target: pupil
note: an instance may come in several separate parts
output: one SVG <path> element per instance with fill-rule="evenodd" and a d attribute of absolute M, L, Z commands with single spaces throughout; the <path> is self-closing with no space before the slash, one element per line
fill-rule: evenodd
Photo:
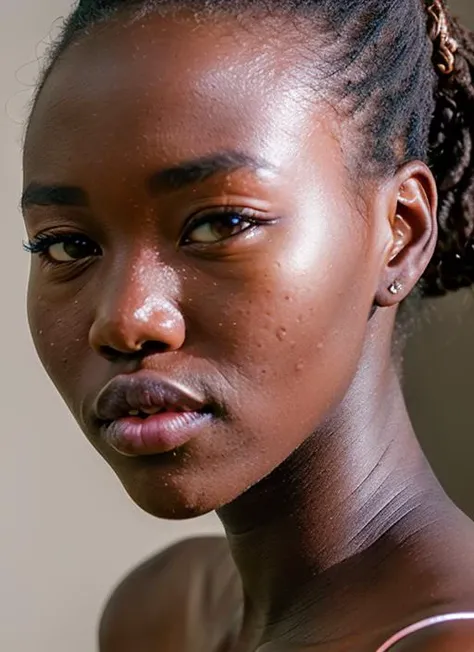
<path fill-rule="evenodd" d="M 217 222 L 216 226 L 216 230 L 218 234 L 222 237 L 229 236 L 233 234 L 241 225 L 241 220 L 240 216 L 236 215 L 229 215 L 222 218 Z"/>
<path fill-rule="evenodd" d="M 64 250 L 66 254 L 72 258 L 79 258 L 94 255 L 95 251 L 95 247 L 85 240 L 81 239 L 77 239 L 72 241 L 64 243 Z"/>

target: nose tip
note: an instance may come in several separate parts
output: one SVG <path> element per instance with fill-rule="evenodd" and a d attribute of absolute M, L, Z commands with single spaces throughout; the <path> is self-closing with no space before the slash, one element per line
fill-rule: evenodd
<path fill-rule="evenodd" d="M 89 334 L 89 342 L 92 349 L 102 356 L 107 358 L 142 353 L 175 351 L 181 348 L 185 339 L 185 325 L 183 316 L 178 309 L 170 303 L 152 298 L 148 298 L 142 305 L 128 309 L 115 309 L 111 306 L 102 306 L 91 327 Z"/>

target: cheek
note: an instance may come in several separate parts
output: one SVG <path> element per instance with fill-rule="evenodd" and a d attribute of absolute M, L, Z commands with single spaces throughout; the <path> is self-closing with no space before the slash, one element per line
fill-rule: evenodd
<path fill-rule="evenodd" d="M 254 433 L 265 416 L 274 433 L 301 422 L 302 431 L 315 426 L 344 394 L 355 372 L 364 341 L 367 322 L 372 300 L 370 271 L 360 264 L 366 254 L 364 234 L 354 237 L 343 227 L 344 221 L 321 221 L 316 225 L 312 219 L 307 228 L 295 230 L 273 238 L 271 249 L 262 257 L 256 256 L 254 264 L 246 271 L 241 267 L 233 280 L 221 279 L 215 293 L 199 303 L 206 335 L 201 337 L 206 357 L 211 358 L 236 390 L 235 404 L 246 409 L 235 418 L 245 420 Z M 205 306 L 212 306 L 212 313 Z"/>
<path fill-rule="evenodd" d="M 41 282 L 41 272 L 37 271 L 34 263 L 31 271 L 27 298 L 28 320 L 31 334 L 34 345 L 40 360 L 47 373 L 60 393 L 69 404 L 72 397 L 67 394 L 75 385 L 80 376 L 81 361 L 88 352 L 88 328 L 84 313 L 84 306 L 81 298 L 70 293 L 67 302 L 63 299 L 59 302 L 54 297 L 49 287 Z"/>

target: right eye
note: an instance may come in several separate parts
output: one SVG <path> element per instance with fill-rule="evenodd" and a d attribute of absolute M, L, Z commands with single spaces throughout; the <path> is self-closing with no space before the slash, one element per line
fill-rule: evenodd
<path fill-rule="evenodd" d="M 79 234 L 40 234 L 24 245 L 25 250 L 32 254 L 36 254 L 44 257 L 53 264 L 59 264 L 70 263 L 88 258 L 103 255 L 99 246 L 86 236 Z"/>

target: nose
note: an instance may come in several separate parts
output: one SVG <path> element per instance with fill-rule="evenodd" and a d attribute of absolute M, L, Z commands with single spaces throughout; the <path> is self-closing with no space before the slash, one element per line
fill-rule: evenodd
<path fill-rule="evenodd" d="M 165 352 L 179 350 L 184 343 L 186 331 L 184 318 L 178 307 L 167 295 L 168 293 L 157 287 L 157 283 L 144 283 L 141 279 L 129 277 L 121 283 L 103 283 L 103 295 L 99 296 L 98 307 L 89 334 L 89 343 L 93 350 L 104 357 L 108 358 L 145 352 Z"/>

